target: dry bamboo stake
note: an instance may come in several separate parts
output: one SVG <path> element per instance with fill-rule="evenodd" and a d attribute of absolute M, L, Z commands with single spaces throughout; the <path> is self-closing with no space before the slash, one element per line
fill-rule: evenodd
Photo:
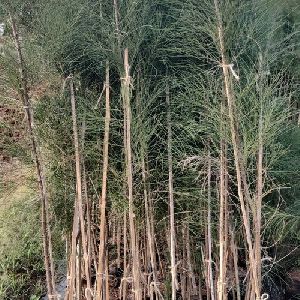
<path fill-rule="evenodd" d="M 106 250 L 105 263 L 105 300 L 110 300 L 110 296 L 109 283 L 109 259 L 107 246 L 105 252 Z M 106 240 L 108 239 L 108 232 L 109 232 L 107 229 L 107 233 Z"/>
<path fill-rule="evenodd" d="M 130 239 L 131 248 L 133 263 L 133 287 L 135 296 L 135 300 L 141 300 L 141 293 L 140 268 L 140 260 L 137 240 L 136 239 L 135 216 L 134 212 L 133 191 L 132 157 L 131 140 L 131 117 L 130 94 L 130 87 L 131 81 L 129 71 L 128 49 L 126 48 L 124 51 L 124 64 L 125 76 L 122 81 L 122 95 L 123 93 L 125 107 L 124 108 L 126 119 L 126 151 L 127 165 L 126 163 L 127 171 L 127 179 L 129 210 L 129 217 Z"/>
<path fill-rule="evenodd" d="M 258 142 L 257 165 L 257 171 L 256 194 L 256 201 L 254 206 L 255 208 L 254 212 L 255 218 L 255 225 L 254 223 L 255 231 L 254 238 L 255 258 L 257 265 L 257 274 L 258 278 L 259 290 L 261 290 L 261 218 L 263 186 L 263 173 L 264 175 L 263 166 L 263 147 L 264 149 L 263 142 L 263 109 L 262 100 L 261 99 L 260 108 L 259 116 L 258 133 Z M 260 52 L 258 60 L 259 68 L 257 77 L 257 91 L 260 95 L 260 90 L 258 82 L 264 80 L 264 78 L 260 78 L 260 72 L 263 72 L 263 57 Z"/>
<path fill-rule="evenodd" d="M 227 167 L 227 160 L 226 156 L 227 148 L 224 140 L 222 138 L 221 142 L 220 165 L 220 203 L 219 226 L 219 277 L 217 286 L 218 292 L 218 300 L 223 300 L 227 299 L 226 294 L 226 276 L 227 256 L 227 252 L 228 220 L 228 204 L 227 197 L 228 199 Z M 221 108 L 223 117 L 224 117 L 224 108 L 223 103 Z"/>
<path fill-rule="evenodd" d="M 150 284 L 153 289 L 154 289 L 156 298 L 157 300 L 161 299 L 163 300 L 164 298 L 157 283 L 158 283 L 157 270 L 157 262 L 156 253 L 159 258 L 160 256 L 159 251 L 156 243 L 154 225 L 154 209 L 153 200 L 150 192 L 149 182 L 148 184 L 147 190 L 148 192 L 148 200 L 149 198 L 148 204 L 150 220 L 150 225 L 151 239 L 153 244 L 152 248 L 153 252 L 153 256 L 152 258 L 153 260 L 152 265 L 154 266 L 153 273 L 153 282 L 151 283 Z M 147 166 L 147 174 L 149 174 L 150 173 L 148 163 Z M 152 293 L 152 297 L 154 300 L 154 295 Z M 161 275 L 164 276 L 164 274 Z"/>
<path fill-rule="evenodd" d="M 205 278 L 206 288 L 207 286 L 207 282 L 206 278 L 207 270 L 205 260 L 205 255 L 203 250 L 203 246 L 201 244 L 200 249 L 202 260 L 203 266 L 200 265 L 198 270 L 199 274 L 198 283 L 198 292 L 199 300 L 203 300 L 202 282 L 203 277 Z M 209 300 L 209 296 L 207 296 L 206 299 Z"/>
<path fill-rule="evenodd" d="M 121 223 L 119 218 L 118 217 L 117 226 L 117 267 L 120 268 L 121 266 L 121 226 L 120 222 Z"/>
<path fill-rule="evenodd" d="M 127 278 L 127 212 L 125 209 L 124 213 L 123 228 L 123 248 L 124 246 L 123 260 L 124 278 Z M 121 299 L 126 300 L 127 290 L 127 281 L 124 280 L 121 284 L 121 287 L 120 292 L 122 292 L 123 290 L 122 297 Z"/>
<path fill-rule="evenodd" d="M 263 182 L 263 149 L 262 126 L 262 109 L 261 107 L 259 122 L 259 135 L 258 139 L 259 145 L 258 151 L 257 174 L 257 185 L 256 189 L 257 193 L 256 198 L 256 214 L 255 235 L 255 258 L 257 266 L 257 274 L 258 278 L 259 290 L 261 290 L 261 214 L 262 204 Z"/>
<path fill-rule="evenodd" d="M 74 299 L 74 295 L 76 295 L 76 258 L 77 240 L 79 233 L 80 229 L 79 228 L 79 217 L 78 208 L 78 204 L 76 201 L 74 209 L 73 222 L 72 234 L 71 241 L 71 255 L 69 259 L 70 262 L 69 265 L 70 270 L 68 286 L 68 292 L 69 300 L 73 300 Z"/>
<path fill-rule="evenodd" d="M 26 114 L 29 133 L 33 155 L 35 163 L 38 182 L 40 192 L 41 204 L 42 232 L 44 256 L 44 262 L 46 273 L 47 288 L 48 292 L 48 297 L 55 300 L 57 297 L 55 289 L 55 282 L 54 267 L 52 255 L 52 243 L 50 226 L 49 221 L 49 203 L 47 194 L 46 185 L 43 169 L 36 139 L 33 126 L 33 117 L 28 89 L 28 83 L 26 66 L 24 60 L 20 40 L 19 34 L 16 22 L 11 13 L 10 14 L 10 19 L 17 56 L 20 80 L 21 81 L 19 93 L 23 103 Z"/>
<path fill-rule="evenodd" d="M 153 262 L 154 270 L 156 278 L 157 278 L 157 261 L 156 252 L 159 256 L 155 239 L 154 219 L 154 211 L 153 200 L 151 196 L 151 193 L 149 193 L 149 207 L 150 223 L 151 237 L 153 245 L 152 248 L 154 253 L 153 254 Z M 149 169 L 148 172 L 149 174 Z M 149 191 L 149 188 L 148 189 Z"/>
<path fill-rule="evenodd" d="M 222 141 L 221 144 L 221 152 L 220 173 L 220 204 L 219 225 L 219 263 L 220 261 L 219 270 L 218 291 L 218 300 L 223 300 L 224 290 L 224 272 L 223 270 L 225 266 L 223 265 L 224 261 L 224 210 L 225 194 L 224 165 L 224 141 Z"/>
<path fill-rule="evenodd" d="M 207 224 L 208 254 L 208 272 L 207 277 L 211 300 L 215 300 L 214 285 L 213 275 L 212 262 L 213 264 L 212 257 L 212 244 L 211 223 L 211 165 L 210 150 L 208 153 L 208 174 L 207 172 L 208 180 L 208 198 L 207 219 Z"/>
<path fill-rule="evenodd" d="M 65 253 L 65 255 L 66 259 L 67 257 L 67 268 L 66 272 L 67 280 L 67 286 L 65 292 L 64 300 L 68 300 L 69 298 L 69 292 L 68 288 L 70 285 L 70 260 L 68 260 L 70 253 L 69 255 L 70 244 L 71 239 L 68 233 L 66 233 Z"/>
<path fill-rule="evenodd" d="M 235 239 L 233 230 L 230 230 L 230 235 L 231 235 L 230 239 L 231 243 L 231 251 L 233 256 L 234 266 L 234 271 L 236 287 L 237 300 L 241 300 L 240 285 L 239 281 L 238 264 L 238 256 L 237 249 L 235 243 Z"/>
<path fill-rule="evenodd" d="M 91 217 L 91 204 L 89 200 L 88 193 L 86 176 L 85 165 L 83 160 L 83 185 L 85 198 L 86 204 L 86 209 L 87 229 L 87 244 L 88 258 L 89 278 L 91 278 L 91 270 L 92 252 L 92 241 L 91 228 L 92 224 Z"/>
<path fill-rule="evenodd" d="M 171 118 L 170 97 L 169 86 L 167 83 L 166 88 L 166 94 L 167 114 L 167 118 L 168 138 L 167 142 L 168 144 L 167 149 L 168 147 L 168 161 L 169 177 L 168 181 L 169 185 L 169 199 L 170 221 L 169 219 L 170 225 L 170 246 L 171 266 L 172 288 L 172 300 L 176 300 L 176 292 L 178 288 L 177 278 L 176 265 L 176 251 L 175 246 L 176 240 L 175 223 L 174 202 L 173 179 L 173 168 L 172 163 L 173 165 L 172 152 L 172 137 Z"/>
<path fill-rule="evenodd" d="M 149 252 L 150 256 L 150 263 L 152 271 L 154 284 L 155 284 L 155 289 L 156 297 L 158 298 L 157 292 L 157 288 L 156 284 L 157 280 L 156 269 L 155 246 L 154 239 L 154 228 L 152 220 L 153 218 L 153 214 L 151 219 L 150 214 L 152 212 L 149 207 L 150 206 L 149 202 L 149 194 L 147 188 L 147 179 L 145 162 L 144 153 L 143 147 L 141 145 L 141 152 L 142 176 L 144 192 L 144 200 L 146 219 L 146 234 L 148 243 L 148 247 L 147 248 Z M 148 265 L 146 265 L 147 269 Z"/>
<path fill-rule="evenodd" d="M 91 223 L 90 201 L 89 200 L 87 183 L 86 174 L 84 155 L 83 157 L 82 153 L 84 153 L 85 139 L 86 126 L 85 117 L 82 124 L 81 142 L 82 146 L 81 160 L 82 162 L 82 171 L 83 191 L 84 199 L 83 204 L 86 217 L 87 223 L 86 230 L 87 256 L 87 260 L 86 260 L 88 271 L 88 278 L 92 279 L 91 275 L 92 249 Z M 84 294 L 87 299 L 87 293 L 92 293 L 92 291 L 86 288 Z M 91 290 L 92 288 L 92 281 L 91 283 Z"/>
<path fill-rule="evenodd" d="M 81 300 L 82 298 L 82 271 L 81 267 L 82 263 L 81 256 L 82 255 L 81 251 L 82 243 L 81 236 L 79 236 L 79 240 L 76 248 L 77 253 L 76 258 L 76 300 Z"/>
<path fill-rule="evenodd" d="M 108 225 L 110 223 L 111 225 L 110 226 L 112 229 L 112 235 L 111 237 L 112 245 L 115 245 L 116 243 L 116 216 L 114 215 L 110 217 L 111 221 L 108 221 Z"/>
<path fill-rule="evenodd" d="M 205 281 L 206 293 L 207 300 L 211 300 L 210 285 L 210 269 L 209 271 L 210 265 L 208 255 L 208 239 L 207 226 L 205 226 L 205 241 L 204 250 L 202 245 L 200 249 L 201 251 L 201 253 L 203 265 L 202 274 Z"/>
<path fill-rule="evenodd" d="M 109 147 L 109 139 L 110 117 L 110 95 L 109 88 L 110 90 L 109 83 L 109 64 L 110 63 L 106 62 L 106 79 L 105 83 L 106 99 L 105 127 L 104 139 L 103 144 L 103 164 L 102 185 L 102 189 L 101 198 L 99 202 L 100 212 L 100 234 L 99 257 L 99 265 L 97 277 L 97 294 L 96 299 L 99 300 L 104 296 L 102 289 L 103 285 L 103 275 L 105 267 L 105 246 L 106 240 L 105 242 L 106 230 L 106 203 L 107 177 L 108 169 Z"/>
<path fill-rule="evenodd" d="M 187 260 L 188 272 L 190 280 L 191 280 L 192 294 L 192 295 L 196 295 L 197 293 L 197 288 L 195 275 L 192 264 L 190 244 L 191 243 L 190 238 L 189 226 L 187 226 L 186 229 L 186 242 Z"/>
<path fill-rule="evenodd" d="M 118 17 L 119 12 L 118 7 L 117 0 L 114 0 L 114 10 L 115 24 L 117 37 L 118 43 L 118 49 L 120 53 L 121 56 L 121 34 L 119 26 L 119 15 Z"/>
<path fill-rule="evenodd" d="M 189 299 L 188 292 L 187 283 L 187 279 L 186 272 L 187 268 L 186 261 L 187 263 L 186 244 L 187 240 L 186 239 L 186 225 L 185 221 L 181 228 L 182 234 L 182 260 L 180 276 L 180 287 L 182 298 L 183 299 Z"/>
<path fill-rule="evenodd" d="M 245 227 L 246 237 L 248 247 L 249 255 L 250 268 L 252 273 L 253 287 L 255 292 L 256 300 L 260 300 L 260 292 L 257 271 L 253 246 L 252 242 L 250 221 L 248 216 L 246 208 L 248 203 L 246 201 L 250 201 L 249 191 L 247 185 L 244 166 L 240 146 L 240 144 L 235 117 L 235 101 L 232 88 L 230 82 L 230 77 L 228 69 L 228 65 L 225 54 L 224 38 L 223 33 L 223 28 L 221 14 L 219 9 L 219 5 L 218 0 L 214 0 L 215 7 L 218 24 L 218 34 L 220 46 L 220 51 L 222 62 L 222 67 L 224 80 L 224 84 L 229 113 L 231 134 L 234 153 L 234 159 L 235 163 L 238 187 L 238 192 L 244 226 Z"/>
<path fill-rule="evenodd" d="M 228 199 L 229 195 L 228 184 L 229 179 L 228 175 L 228 171 L 227 150 L 227 146 L 225 142 L 224 145 L 224 179 L 225 183 L 224 214 L 224 258 L 223 267 L 224 265 L 223 272 L 223 278 L 225 279 L 223 291 L 223 299 L 227 299 L 226 283 L 227 273 L 227 266 L 229 254 L 229 241 L 228 243 L 229 235 L 229 215 L 230 217 L 229 208 L 229 203 Z"/>
<path fill-rule="evenodd" d="M 124 138 L 124 154 L 126 169 L 126 174 L 128 187 L 128 191 L 126 188 L 126 184 L 124 184 L 124 196 L 129 198 L 129 224 L 131 240 L 131 251 L 134 252 L 133 250 L 136 246 L 135 227 L 133 217 L 133 208 L 132 204 L 133 200 L 132 193 L 132 177 L 131 154 L 131 149 L 130 114 L 130 79 L 129 72 L 128 53 L 128 49 L 125 49 L 124 54 L 124 60 L 125 78 L 123 78 L 121 90 L 124 110 L 124 117 L 123 121 L 124 133 L 123 140 Z M 118 50 L 120 58 L 122 57 L 121 50 L 121 34 L 119 20 L 119 10 L 117 0 L 114 0 L 114 11 L 115 23 L 117 38 Z M 123 264 L 124 272 L 124 278 L 127 278 L 128 269 L 129 265 L 127 267 L 127 213 L 125 210 L 124 217 L 124 230 L 123 228 L 124 252 Z M 120 290 L 120 295 L 122 294 L 123 298 L 122 299 L 126 300 L 127 294 L 127 280 L 122 280 Z M 135 293 L 135 298 L 138 299 L 140 298 L 140 293 L 139 288 L 136 295 Z M 137 266 L 133 267 L 135 275 L 137 275 Z M 135 261 L 134 264 L 139 263 L 139 261 Z M 138 287 L 140 284 L 138 281 Z"/>
<path fill-rule="evenodd" d="M 80 229 L 81 233 L 84 263 L 84 270 L 86 278 L 87 284 L 87 300 L 91 300 L 91 279 L 89 276 L 88 253 L 87 246 L 87 240 L 86 236 L 85 223 L 83 207 L 82 194 L 81 168 L 80 155 L 79 141 L 78 136 L 77 117 L 76 110 L 76 103 L 73 80 L 70 77 L 71 106 L 72 108 L 73 133 L 75 153 L 75 158 L 76 180 L 77 204 L 80 223 Z"/>

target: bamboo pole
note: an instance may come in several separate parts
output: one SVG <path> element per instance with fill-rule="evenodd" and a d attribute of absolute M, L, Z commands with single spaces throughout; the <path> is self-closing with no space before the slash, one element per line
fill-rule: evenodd
<path fill-rule="evenodd" d="M 78 135 L 77 117 L 76 108 L 76 100 L 75 96 L 73 79 L 71 77 L 70 80 L 71 104 L 72 112 L 73 130 L 73 134 L 75 153 L 75 158 L 76 180 L 76 193 L 78 213 L 80 222 L 80 230 L 82 241 L 83 254 L 84 264 L 84 270 L 87 282 L 87 291 L 86 295 L 88 300 L 91 300 L 91 281 L 88 262 L 88 258 L 87 239 L 86 234 L 84 213 L 83 209 L 82 192 L 82 178 L 80 156 L 80 151 Z"/>
<path fill-rule="evenodd" d="M 174 202 L 173 174 L 173 168 L 172 163 L 173 165 L 172 150 L 172 135 L 171 118 L 170 97 L 169 86 L 167 83 L 166 88 L 166 94 L 167 116 L 167 122 L 168 136 L 167 140 L 168 156 L 168 174 L 169 196 L 169 211 L 170 233 L 170 246 L 171 266 L 172 288 L 172 300 L 176 300 L 176 292 L 178 288 L 177 278 L 176 265 L 176 250 L 175 246 L 176 242 L 175 219 Z"/>
<path fill-rule="evenodd" d="M 83 184 L 85 200 L 86 210 L 87 228 L 87 246 L 88 258 L 89 278 L 91 278 L 91 264 L 93 256 L 92 249 L 92 235 L 91 230 L 92 226 L 91 215 L 91 205 L 90 200 L 88 194 L 88 190 L 86 177 L 86 173 L 84 161 L 83 159 Z"/>
<path fill-rule="evenodd" d="M 247 213 L 247 206 L 251 200 L 247 183 L 246 178 L 245 168 L 242 156 L 240 141 L 237 129 L 238 128 L 236 120 L 236 108 L 234 94 L 230 80 L 230 75 L 228 69 L 228 63 L 226 57 L 226 52 L 224 44 L 224 37 L 222 20 L 218 0 L 214 0 L 215 9 L 218 23 L 218 34 L 221 58 L 221 64 L 223 73 L 224 85 L 228 108 L 230 122 L 230 126 L 233 150 L 234 150 L 234 159 L 236 171 L 238 187 L 238 193 L 244 226 L 246 234 L 246 239 L 248 247 L 250 267 L 252 275 L 253 290 L 255 291 L 256 300 L 260 300 L 260 291 L 257 273 L 257 268 L 255 260 L 255 255 L 252 242 L 251 227 L 249 217 Z"/>
<path fill-rule="evenodd" d="M 108 250 L 106 247 L 105 267 L 105 300 L 110 300 L 110 295 L 109 278 L 109 261 Z"/>
<path fill-rule="evenodd" d="M 82 300 L 82 258 L 81 260 L 82 253 L 81 249 L 82 245 L 82 241 L 81 236 L 79 236 L 79 240 L 76 248 L 76 300 Z"/>
<path fill-rule="evenodd" d="M 157 297 L 158 297 L 157 292 L 157 288 L 156 284 L 157 280 L 156 267 L 155 246 L 154 239 L 154 229 L 152 223 L 151 225 L 152 218 L 150 217 L 149 200 L 148 198 L 149 194 L 147 190 L 147 182 L 146 171 L 144 155 L 142 153 L 142 178 L 144 186 L 144 200 L 146 219 L 146 232 L 148 247 L 150 258 L 151 272 L 153 275 L 153 281 L 156 288 L 155 290 L 156 296 Z"/>
<path fill-rule="evenodd" d="M 218 300 L 223 300 L 227 299 L 226 284 L 227 261 L 227 257 L 228 231 L 228 189 L 227 150 L 227 146 L 224 139 L 222 137 L 220 144 L 220 173 L 219 196 L 220 200 L 219 217 L 219 276 L 217 285 L 218 295 Z M 225 106 L 223 102 L 221 105 L 221 109 L 222 121 L 225 117 Z M 220 132 L 224 132 L 224 126 L 221 124 Z"/>
<path fill-rule="evenodd" d="M 127 278 L 127 237 L 127 210 L 124 211 L 123 220 L 123 260 L 124 278 Z M 122 280 L 121 283 L 120 294 L 120 298 L 124 300 L 126 299 L 127 293 L 127 282 L 126 280 Z"/>
<path fill-rule="evenodd" d="M 121 56 L 121 34 L 119 24 L 119 12 L 117 0 L 113 0 L 114 11 L 115 25 L 117 37 L 117 42 L 119 55 Z"/>
<path fill-rule="evenodd" d="M 231 251 L 233 256 L 234 266 L 234 270 L 235 282 L 236 288 L 237 300 L 241 300 L 241 295 L 239 278 L 238 263 L 238 255 L 237 248 L 235 242 L 235 238 L 233 229 L 230 229 L 230 233 Z"/>
<path fill-rule="evenodd" d="M 124 109 L 126 121 L 126 150 L 125 148 L 127 163 L 126 162 L 127 178 L 128 197 L 129 209 L 129 218 L 130 240 L 131 250 L 133 262 L 132 264 L 133 274 L 133 289 L 135 297 L 135 300 L 141 300 L 141 294 L 140 265 L 139 249 L 136 237 L 135 218 L 134 210 L 133 191 L 133 169 L 132 160 L 131 137 L 131 117 L 130 92 L 131 80 L 129 72 L 129 68 L 128 47 L 124 51 L 124 67 L 125 75 L 122 81 L 122 94 L 124 98 Z"/>
<path fill-rule="evenodd" d="M 192 295 L 196 295 L 197 294 L 197 290 L 196 279 L 192 263 L 191 252 L 191 242 L 189 228 L 189 223 L 187 223 L 186 230 L 186 243 L 187 261 L 188 273 L 191 287 Z"/>
<path fill-rule="evenodd" d="M 102 290 L 103 286 L 103 282 L 105 265 L 105 260 L 106 262 L 105 256 L 106 252 L 105 249 L 106 225 L 106 208 L 107 178 L 108 169 L 109 149 L 109 140 L 110 118 L 110 99 L 109 66 L 109 62 L 106 62 L 106 77 L 105 84 L 106 98 L 105 129 L 103 145 L 103 164 L 102 185 L 102 189 L 101 198 L 99 199 L 100 215 L 100 234 L 99 257 L 99 264 L 97 278 L 97 294 L 96 299 L 100 300 L 104 298 L 104 294 Z"/>
<path fill-rule="evenodd" d="M 117 267 L 120 268 L 121 268 L 121 222 L 118 216 L 117 221 L 117 235 L 116 239 L 117 247 Z"/>
<path fill-rule="evenodd" d="M 179 251 L 177 252 L 181 252 L 181 259 L 180 278 L 180 287 L 182 299 L 189 299 L 189 292 L 187 284 L 188 280 L 186 272 L 188 270 L 187 261 L 186 242 L 187 244 L 186 233 L 186 228 L 187 226 L 185 221 L 184 220 L 181 229 L 181 240 L 182 246 L 181 251 L 177 250 Z M 177 254 L 178 260 L 180 256 Z M 179 249 L 179 244 L 178 247 Z"/>
<path fill-rule="evenodd" d="M 208 254 L 208 272 L 207 276 L 210 299 L 213 300 L 215 299 L 214 283 L 213 276 L 213 272 L 212 265 L 213 261 L 212 260 L 212 243 L 211 222 L 211 164 L 210 151 L 208 151 L 208 171 L 207 175 L 208 181 L 207 186 L 208 184 L 208 198 L 207 219 L 207 234 Z"/>
<path fill-rule="evenodd" d="M 148 293 L 153 299 L 153 290 L 158 300 L 161 294 L 157 285 L 156 256 L 155 243 L 154 239 L 155 233 L 154 234 L 153 213 L 153 208 L 151 203 L 148 180 L 149 174 L 149 170 L 146 170 L 146 166 L 147 156 L 146 149 L 147 147 L 141 139 L 140 143 L 141 153 L 141 167 L 143 187 L 144 199 L 144 204 L 146 221 L 145 236 L 145 258 L 145 269 L 149 275 L 148 286 Z M 136 96 L 137 104 L 137 109 L 139 114 L 142 115 L 141 98 L 139 94 Z M 138 73 L 137 88 L 138 92 L 141 88 L 140 83 L 140 73 Z M 143 128 L 143 119 L 140 125 Z M 151 267 L 151 271 L 149 273 L 149 266 Z M 154 278 L 151 281 L 151 275 Z M 148 263 L 150 256 L 150 264 Z"/>
<path fill-rule="evenodd" d="M 224 272 L 224 267 L 225 269 L 224 262 L 224 221 L 225 213 L 224 215 L 225 205 L 225 189 L 224 158 L 224 141 L 221 141 L 221 145 L 220 172 L 220 203 L 219 224 L 219 268 L 218 291 L 218 300 L 223 300 L 225 283 Z"/>
<path fill-rule="evenodd" d="M 31 144 L 31 149 L 35 164 L 41 202 L 42 235 L 43 240 L 44 262 L 46 273 L 46 278 L 48 294 L 48 297 L 55 300 L 57 297 L 55 289 L 55 283 L 54 266 L 52 254 L 52 243 L 50 226 L 49 215 L 49 202 L 46 188 L 46 184 L 40 154 L 38 148 L 38 144 L 35 136 L 33 124 L 34 120 L 30 100 L 28 89 L 28 82 L 26 65 L 23 56 L 18 29 L 15 20 L 10 11 L 10 20 L 13 34 L 13 38 L 17 54 L 18 68 L 19 68 L 20 84 L 19 94 L 22 100 L 24 106 L 27 122 Z"/>
<path fill-rule="evenodd" d="M 254 245 L 255 245 L 255 258 L 257 267 L 258 287 L 261 291 L 261 212 L 262 208 L 263 180 L 263 148 L 262 125 L 263 127 L 262 120 L 262 107 L 260 111 L 259 122 L 258 151 L 257 171 L 257 175 L 256 198 L 256 217 Z"/>

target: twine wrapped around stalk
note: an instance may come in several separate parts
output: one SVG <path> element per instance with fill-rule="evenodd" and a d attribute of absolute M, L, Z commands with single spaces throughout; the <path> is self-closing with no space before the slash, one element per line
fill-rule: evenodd
<path fill-rule="evenodd" d="M 238 82 L 240 78 L 239 76 L 235 71 L 233 68 L 234 66 L 234 64 L 220 64 L 220 67 L 225 67 L 229 68 L 232 74 L 235 78 Z"/>

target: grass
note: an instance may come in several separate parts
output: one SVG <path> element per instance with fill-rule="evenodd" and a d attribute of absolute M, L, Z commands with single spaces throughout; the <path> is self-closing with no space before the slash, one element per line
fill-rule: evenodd
<path fill-rule="evenodd" d="M 0 299 L 29 299 L 35 294 L 40 294 L 43 286 L 44 276 L 39 218 L 39 202 L 33 186 L 32 188 L 32 179 L 33 171 L 31 167 L 23 165 L 17 161 L 10 163 L 1 163 L 0 200 Z"/>

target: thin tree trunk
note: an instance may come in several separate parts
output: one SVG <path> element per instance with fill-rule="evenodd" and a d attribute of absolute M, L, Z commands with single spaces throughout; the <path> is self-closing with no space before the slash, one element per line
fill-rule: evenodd
<path fill-rule="evenodd" d="M 131 81 L 129 71 L 128 49 L 126 48 L 124 52 L 124 64 L 125 76 L 122 82 L 122 95 L 123 93 L 125 107 L 124 108 L 126 120 L 126 149 L 125 149 L 127 161 L 126 165 L 127 169 L 127 185 L 128 189 L 129 211 L 129 217 L 130 239 L 131 248 L 133 263 L 133 289 L 135 296 L 135 300 L 141 300 L 141 294 L 140 267 L 140 260 L 137 240 L 136 239 L 135 216 L 134 212 L 133 191 L 133 174 L 131 140 L 131 116 L 130 93 L 130 87 Z"/>
<path fill-rule="evenodd" d="M 74 86 L 72 78 L 70 80 L 71 104 L 72 110 L 73 132 L 74 143 L 75 153 L 75 158 L 76 180 L 76 187 L 77 197 L 78 209 L 80 224 L 80 228 L 82 241 L 82 245 L 84 258 L 84 270 L 87 282 L 87 299 L 90 300 L 91 298 L 91 280 L 89 276 L 88 254 L 87 245 L 87 240 L 86 236 L 85 223 L 83 207 L 82 194 L 81 168 L 80 155 L 80 151 L 78 135 L 77 119 L 76 106 L 76 102 L 74 90 Z"/>
<path fill-rule="evenodd" d="M 172 288 L 172 300 L 176 300 L 176 292 L 178 288 L 177 278 L 176 265 L 176 251 L 175 247 L 176 241 L 175 222 L 174 201 L 173 178 L 173 168 L 172 163 L 173 165 L 172 150 L 172 133 L 171 118 L 170 97 L 169 86 L 167 83 L 166 90 L 167 117 L 168 139 L 167 138 L 168 158 L 168 171 L 169 195 L 169 207 L 170 215 L 169 219 L 170 225 L 170 246 L 171 266 Z"/>
<path fill-rule="evenodd" d="M 99 202 L 100 212 L 100 234 L 99 257 L 99 264 L 97 280 L 97 295 L 96 299 L 99 300 L 104 297 L 103 290 L 102 292 L 105 264 L 105 256 L 106 252 L 105 249 L 106 225 L 106 204 L 107 182 L 108 163 L 109 153 L 109 139 L 110 117 L 110 89 L 109 84 L 110 86 L 109 79 L 109 64 L 110 63 L 106 62 L 106 79 L 105 83 L 106 99 L 105 127 L 104 139 L 103 144 L 103 164 L 102 185 L 102 189 L 101 198 Z"/>
<path fill-rule="evenodd" d="M 36 138 L 34 133 L 33 120 L 34 122 L 28 90 L 28 83 L 26 66 L 24 60 L 20 40 L 19 34 L 16 22 L 11 13 L 10 15 L 10 19 L 15 47 L 16 48 L 20 80 L 20 88 L 19 93 L 23 103 L 27 119 L 29 134 L 31 142 L 32 152 L 34 158 L 40 194 L 41 202 L 42 235 L 43 239 L 44 261 L 48 293 L 48 298 L 56 299 L 57 297 L 55 289 L 55 284 L 54 267 L 52 255 L 52 244 L 49 220 L 49 204 L 45 179 L 43 172 L 43 168 Z"/>

